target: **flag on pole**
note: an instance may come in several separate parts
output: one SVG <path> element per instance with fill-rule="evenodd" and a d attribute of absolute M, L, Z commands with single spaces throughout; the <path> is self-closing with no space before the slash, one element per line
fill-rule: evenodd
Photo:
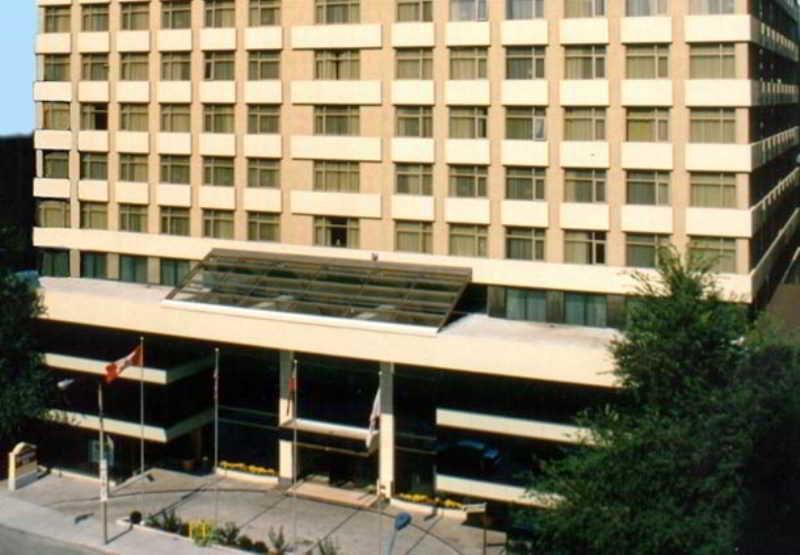
<path fill-rule="evenodd" d="M 110 384 L 112 382 L 127 368 L 131 366 L 143 367 L 143 350 L 141 344 L 128 354 L 128 355 L 109 364 L 105 368 L 106 372 L 105 381 Z"/>
<path fill-rule="evenodd" d="M 379 418 L 381 413 L 380 386 L 376 392 L 369 420 L 368 433 L 366 439 L 366 445 L 368 450 L 374 437 L 377 433 L 377 429 Z"/>
<path fill-rule="evenodd" d="M 290 414 L 294 403 L 297 392 L 297 381 L 296 364 L 289 378 L 288 385 L 288 393 L 287 412 L 287 416 Z"/>

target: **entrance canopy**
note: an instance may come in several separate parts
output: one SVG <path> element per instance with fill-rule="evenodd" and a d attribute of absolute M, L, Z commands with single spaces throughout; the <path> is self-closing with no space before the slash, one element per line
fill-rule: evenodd
<path fill-rule="evenodd" d="M 457 303 L 471 279 L 471 268 L 452 268 L 307 256 L 258 253 L 234 250 L 214 249 L 188 273 L 182 282 L 168 295 L 167 300 L 298 314 L 440 328 L 448 322 Z"/>

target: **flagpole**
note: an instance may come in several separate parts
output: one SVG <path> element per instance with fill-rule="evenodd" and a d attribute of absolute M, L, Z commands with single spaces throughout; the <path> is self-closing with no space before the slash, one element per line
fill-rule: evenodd
<path fill-rule="evenodd" d="M 298 413 L 297 400 L 297 392 L 298 388 L 297 377 L 297 359 L 293 358 L 293 363 L 291 383 L 293 395 L 292 401 L 293 409 L 293 435 L 292 448 L 293 452 L 292 461 L 293 470 L 292 475 L 293 509 L 293 553 L 297 555 L 298 551 L 297 522 L 297 472 L 298 468 L 297 451 L 297 429 L 298 425 L 297 418 Z"/>
<path fill-rule="evenodd" d="M 145 447 L 144 420 L 145 416 L 144 401 L 144 337 L 140 335 L 140 342 L 139 346 L 140 352 L 140 422 L 140 476 L 143 477 L 145 470 Z"/>
<path fill-rule="evenodd" d="M 103 545 L 108 544 L 107 506 L 108 486 L 108 472 L 105 451 L 104 414 L 102 380 L 98 380 L 98 405 L 99 437 L 100 444 L 99 449 L 99 459 L 98 463 L 99 467 L 100 487 L 100 505 L 102 525 L 102 531 Z"/>
<path fill-rule="evenodd" d="M 214 399 L 214 463 L 215 497 L 214 520 L 215 526 L 218 520 L 218 493 L 219 495 L 218 481 L 216 474 L 219 462 L 219 373 L 219 348 L 215 348 L 215 360 L 213 380 L 214 384 L 214 389 L 213 393 Z"/>

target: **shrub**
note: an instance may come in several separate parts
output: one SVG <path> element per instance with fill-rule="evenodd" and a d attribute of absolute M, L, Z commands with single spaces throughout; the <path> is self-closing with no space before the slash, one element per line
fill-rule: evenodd
<path fill-rule="evenodd" d="M 341 555 L 340 549 L 338 545 L 333 538 L 325 538 L 319 542 L 318 546 L 319 555 Z"/>
<path fill-rule="evenodd" d="M 243 535 L 238 538 L 238 546 L 243 549 L 248 550 L 252 549 L 253 545 L 253 543 L 251 539 L 247 536 Z"/>
<path fill-rule="evenodd" d="M 272 546 L 273 552 L 277 555 L 283 555 L 287 553 L 289 548 L 288 542 L 286 540 L 283 527 L 281 526 L 277 532 L 271 527 L 268 532 L 268 537 Z"/>
<path fill-rule="evenodd" d="M 145 519 L 144 524 L 149 527 L 156 528 L 160 528 L 160 524 L 159 520 L 157 516 L 152 514 L 149 514 Z"/>
<path fill-rule="evenodd" d="M 176 514 L 175 509 L 168 509 L 161 513 L 161 518 L 160 527 L 164 530 L 169 532 L 176 533 L 181 530 L 182 521 Z"/>
<path fill-rule="evenodd" d="M 142 521 L 142 515 L 140 511 L 135 510 L 130 513 L 129 518 L 129 522 L 132 524 L 137 525 L 141 523 Z"/>
<path fill-rule="evenodd" d="M 190 527 L 188 523 L 181 523 L 180 528 L 179 526 L 178 534 L 185 537 L 189 537 L 190 533 Z"/>
<path fill-rule="evenodd" d="M 201 547 L 205 547 L 210 545 L 215 542 L 216 539 L 215 530 L 209 521 L 199 520 L 201 521 L 196 521 L 189 524 L 189 537 L 193 540 L 195 544 Z"/>
<path fill-rule="evenodd" d="M 216 528 L 216 535 L 218 540 L 222 545 L 231 546 L 235 545 L 241 529 L 233 522 L 226 522 L 223 526 Z"/>
<path fill-rule="evenodd" d="M 261 554 L 265 554 L 269 553 L 269 550 L 266 544 L 262 541 L 256 541 L 253 546 L 253 550 L 257 553 Z"/>

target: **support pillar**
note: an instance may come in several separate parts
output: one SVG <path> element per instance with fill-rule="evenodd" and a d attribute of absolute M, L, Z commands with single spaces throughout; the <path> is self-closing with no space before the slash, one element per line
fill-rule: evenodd
<path fill-rule="evenodd" d="M 283 426 L 287 424 L 293 419 L 296 408 L 292 405 L 289 384 L 291 377 L 294 358 L 294 352 L 281 350 L 279 354 L 279 387 L 280 391 L 279 404 L 279 424 Z M 294 476 L 294 456 L 292 442 L 288 440 L 279 439 L 279 470 L 278 468 L 279 482 L 283 485 L 289 485 L 293 482 Z"/>
<path fill-rule="evenodd" d="M 395 434 L 393 401 L 394 397 L 394 364 L 389 362 L 380 362 L 380 369 L 381 413 L 380 418 L 379 449 L 379 485 L 385 498 L 393 497 L 394 492 L 394 454 Z"/>

